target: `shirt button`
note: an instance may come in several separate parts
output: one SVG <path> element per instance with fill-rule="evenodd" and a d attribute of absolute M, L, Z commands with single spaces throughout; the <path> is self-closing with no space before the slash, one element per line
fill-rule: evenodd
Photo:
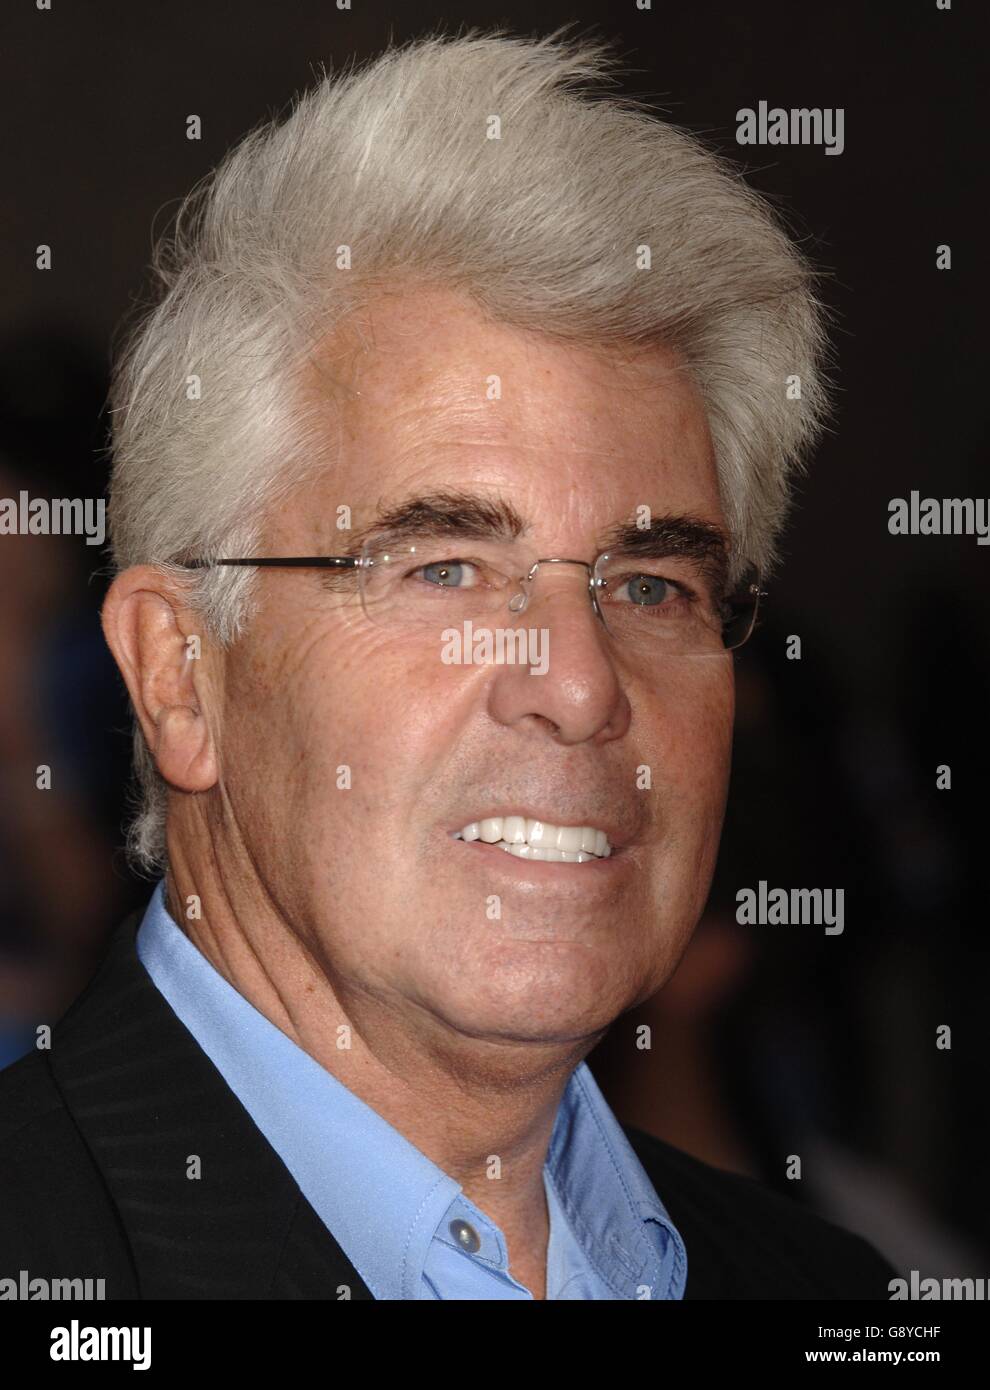
<path fill-rule="evenodd" d="M 476 1253 L 480 1248 L 481 1242 L 477 1232 L 470 1224 L 463 1220 L 458 1219 L 450 1222 L 448 1228 L 450 1233 L 461 1248 L 470 1253 Z"/>

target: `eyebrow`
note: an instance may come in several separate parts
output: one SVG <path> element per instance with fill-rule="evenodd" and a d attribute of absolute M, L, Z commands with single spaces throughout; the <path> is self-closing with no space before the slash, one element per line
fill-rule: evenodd
<path fill-rule="evenodd" d="M 618 523 L 602 536 L 602 551 L 620 551 L 629 555 L 653 559 L 679 558 L 691 563 L 714 592 L 723 593 L 729 578 L 729 540 L 723 528 L 692 515 L 663 514 L 651 517 L 649 524 L 642 528 L 635 523 Z"/>
<path fill-rule="evenodd" d="M 367 541 L 390 544 L 408 538 L 446 537 L 516 541 L 530 532 L 528 523 L 510 501 L 473 493 L 444 490 L 412 497 L 381 510 L 375 522 L 350 533 L 347 553 L 358 554 Z M 633 522 L 615 524 L 600 536 L 599 551 L 618 552 L 652 559 L 679 558 L 690 562 L 714 589 L 724 589 L 729 569 L 729 541 L 724 529 L 691 514 L 666 514 L 654 516 L 644 528 Z"/>
<path fill-rule="evenodd" d="M 516 540 L 528 531 L 527 523 L 511 503 L 501 498 L 490 498 L 477 494 L 444 490 L 410 498 L 379 512 L 378 518 L 372 524 L 351 533 L 348 549 L 356 554 L 367 541 L 389 543 L 409 537 L 459 536 L 468 539 Z"/>

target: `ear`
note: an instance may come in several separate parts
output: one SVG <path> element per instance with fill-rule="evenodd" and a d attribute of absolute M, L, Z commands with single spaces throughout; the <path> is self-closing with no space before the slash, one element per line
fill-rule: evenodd
<path fill-rule="evenodd" d="M 107 594 L 101 614 L 104 635 L 124 679 L 144 736 L 167 783 L 188 793 L 209 790 L 218 780 L 219 759 L 209 716 L 220 706 L 217 696 L 218 671 L 199 616 L 185 604 L 174 583 L 165 572 L 147 564 L 129 568 L 116 577 Z"/>

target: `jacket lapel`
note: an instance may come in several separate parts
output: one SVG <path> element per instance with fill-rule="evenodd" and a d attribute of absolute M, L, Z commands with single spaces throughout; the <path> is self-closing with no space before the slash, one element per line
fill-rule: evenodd
<path fill-rule="evenodd" d="M 690 1167 L 700 1168 L 694 1160 L 651 1135 L 630 1126 L 622 1127 L 653 1186 L 684 1242 L 688 1265 L 684 1301 L 715 1300 L 744 1296 L 732 1287 L 725 1245 L 726 1236 L 719 1229 L 718 1213 L 707 1204 L 696 1180 L 688 1181 Z"/>
<path fill-rule="evenodd" d="M 372 1299 L 370 1291 L 300 1191 L 298 1185 L 212 1063 L 158 991 L 136 953 L 136 935 L 142 914 L 134 913 L 114 933 L 95 977 L 53 1031 L 51 1067 L 66 1103 L 114 1199 L 137 1274 L 141 1297 L 149 1299 Z"/>

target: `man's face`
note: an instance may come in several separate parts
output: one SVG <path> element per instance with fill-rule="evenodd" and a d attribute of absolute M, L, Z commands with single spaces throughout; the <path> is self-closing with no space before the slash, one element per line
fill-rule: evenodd
<path fill-rule="evenodd" d="M 659 988 L 675 968 L 705 903 L 722 823 L 731 744 L 733 677 L 730 655 L 660 658 L 649 671 L 629 658 L 593 613 L 585 569 L 564 565 L 541 567 L 523 622 L 549 633 L 549 669 L 541 676 L 518 664 L 449 664 L 438 640 L 371 623 L 356 597 L 357 581 L 330 583 L 321 571 L 259 569 L 259 616 L 227 657 L 219 732 L 226 799 L 268 899 L 315 954 L 346 1011 L 374 999 L 416 1026 L 484 1039 L 562 1042 L 590 1037 Z M 275 555 L 341 554 L 349 533 L 337 529 L 338 506 L 349 506 L 356 530 L 411 497 L 454 491 L 508 501 L 529 526 L 518 545 L 531 557 L 594 558 L 607 528 L 634 518 L 639 507 L 725 526 L 702 401 L 673 356 L 659 350 L 609 356 L 486 322 L 469 302 L 437 290 L 382 298 L 322 347 L 308 389 L 335 401 L 332 467 L 278 510 L 261 553 Z M 618 847 L 609 858 L 581 863 L 530 863 L 501 849 L 451 838 L 468 823 L 510 813 L 569 826 L 602 827 Z M 500 399 L 489 399 L 492 375 L 500 378 Z M 349 768 L 350 788 L 338 786 L 340 766 Z"/>

